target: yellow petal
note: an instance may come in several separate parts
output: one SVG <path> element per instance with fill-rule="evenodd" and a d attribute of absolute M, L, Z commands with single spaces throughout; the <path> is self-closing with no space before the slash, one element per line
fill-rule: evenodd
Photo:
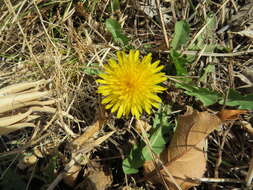
<path fill-rule="evenodd" d="M 120 105 L 120 106 L 117 113 L 117 118 L 120 118 L 123 114 L 124 112 L 123 105 Z"/>

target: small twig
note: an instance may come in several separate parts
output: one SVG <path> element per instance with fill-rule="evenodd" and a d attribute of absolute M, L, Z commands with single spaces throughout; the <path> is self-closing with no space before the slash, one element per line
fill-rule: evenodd
<path fill-rule="evenodd" d="M 246 185 L 249 186 L 250 186 L 253 178 L 253 156 L 250 161 L 249 166 L 248 172 L 246 178 Z"/>
<path fill-rule="evenodd" d="M 199 182 L 210 183 L 245 183 L 243 182 L 245 181 L 236 179 L 224 178 L 191 178 L 191 180 Z"/>
<path fill-rule="evenodd" d="M 164 35 L 164 39 L 166 44 L 166 46 L 169 50 L 169 42 L 167 34 L 165 25 L 164 20 L 163 14 L 161 8 L 160 4 L 160 0 L 156 0 L 156 4 L 159 16 L 161 21 L 163 34 Z"/>
<path fill-rule="evenodd" d="M 65 172 L 61 172 L 54 180 L 49 186 L 47 189 L 48 190 L 54 190 L 55 188 L 63 178 L 65 174 Z"/>
<path fill-rule="evenodd" d="M 209 53 L 207 52 L 201 53 L 202 58 L 203 57 L 232 57 L 244 55 L 253 53 L 253 49 L 248 49 L 250 50 L 236 52 L 228 53 Z M 182 51 L 181 54 L 186 55 L 191 55 L 198 56 L 200 53 L 200 51 Z M 167 54 L 171 52 L 168 50 L 167 52 L 167 50 L 165 51 L 152 51 L 155 52 L 163 53 Z"/>
<path fill-rule="evenodd" d="M 249 50 L 237 52 L 227 53 L 208 53 L 206 52 L 201 54 L 201 56 L 212 57 L 231 57 L 243 55 L 253 53 L 253 49 L 249 49 Z M 182 54 L 187 55 L 197 55 L 200 53 L 197 51 L 183 51 Z M 165 51 L 165 53 L 168 53 L 168 51 Z"/>
<path fill-rule="evenodd" d="M 226 138 L 232 126 L 231 124 L 228 129 L 225 131 L 223 135 L 221 144 L 219 148 L 218 149 L 218 156 L 215 167 L 214 172 L 214 177 L 217 178 L 219 177 L 219 168 L 222 162 L 222 152 L 225 144 Z M 213 184 L 213 189 L 216 189 L 216 185 L 218 184 Z"/>

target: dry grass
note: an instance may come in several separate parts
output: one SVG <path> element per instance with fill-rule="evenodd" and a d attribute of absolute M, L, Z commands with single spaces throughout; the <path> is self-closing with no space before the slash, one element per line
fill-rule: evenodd
<path fill-rule="evenodd" d="M 228 48 L 230 52 L 218 51 L 214 53 L 195 52 L 182 50 L 182 54 L 197 54 L 198 56 L 193 65 L 189 66 L 191 76 L 201 76 L 205 67 L 210 63 L 215 65 L 215 73 L 208 73 L 206 83 L 200 83 L 204 87 L 211 88 L 225 95 L 228 88 L 236 88 L 245 93 L 252 92 L 252 80 L 245 72 L 252 68 L 252 38 L 239 35 L 238 33 L 253 24 L 253 5 L 250 0 L 202 1 L 188 1 L 184 0 L 167 2 L 163 1 L 129 1 L 125 0 L 120 2 L 120 10 L 111 11 L 112 1 L 107 0 L 81 1 L 64 0 L 60 1 L 48 0 L 5 0 L 0 3 L 0 88 L 16 83 L 46 79 L 52 81 L 47 88 L 53 90 L 53 96 L 58 102 L 54 105 L 58 112 L 51 114 L 43 114 L 35 123 L 35 130 L 23 129 L 5 136 L 0 136 L 0 180 L 4 178 L 10 167 L 19 178 L 26 182 L 25 189 L 37 189 L 37 185 L 44 189 L 74 189 L 68 187 L 61 181 L 64 176 L 64 172 L 77 162 L 81 163 L 82 173 L 87 174 L 93 162 L 98 162 L 111 173 L 112 183 L 109 189 L 159 189 L 147 182 L 136 184 L 133 178 L 125 176 L 121 168 L 121 160 L 129 149 L 130 144 L 129 140 L 138 138 L 131 128 L 133 122 L 128 119 L 118 119 L 104 111 L 100 103 L 100 98 L 96 92 L 97 86 L 95 73 L 100 71 L 107 58 L 115 56 L 115 51 L 122 48 L 112 41 L 111 35 L 105 29 L 104 20 L 112 16 L 121 23 L 124 32 L 130 37 L 132 47 L 139 50 L 143 53 L 152 52 L 155 59 L 160 59 L 162 64 L 169 65 L 168 48 L 173 33 L 175 22 L 182 19 L 187 20 L 191 25 L 191 44 L 204 29 L 207 16 L 211 13 L 217 16 L 217 27 L 212 40 L 219 45 Z M 239 189 L 243 187 L 252 150 L 252 136 L 242 126 L 239 121 L 227 124 L 222 130 L 211 135 L 208 153 L 208 168 L 206 174 L 207 180 L 195 189 Z M 192 98 L 185 95 L 168 81 L 168 92 L 163 95 L 164 104 L 173 105 L 173 111 L 180 112 L 185 105 L 190 105 L 200 110 L 206 109 Z M 82 136 L 89 126 L 94 128 L 89 135 L 93 139 L 87 144 L 72 148 L 73 140 Z M 252 123 L 252 115 L 247 115 L 240 119 Z M 239 88 L 246 84 L 244 78 L 251 82 L 247 88 Z M 233 182 L 222 183 L 223 178 L 231 178 Z M 216 111 L 222 108 L 216 105 L 208 109 Z M 145 116 L 146 121 L 150 121 L 153 116 Z M 215 178 L 219 183 L 211 183 L 211 178 Z M 160 8 L 156 9 L 156 4 L 160 4 Z M 24 158 L 33 160 L 24 162 Z M 109 131 L 115 132 L 108 136 Z"/>

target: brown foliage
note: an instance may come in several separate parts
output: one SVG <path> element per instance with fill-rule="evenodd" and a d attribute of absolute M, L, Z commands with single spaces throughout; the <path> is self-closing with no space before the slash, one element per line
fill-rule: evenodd
<path fill-rule="evenodd" d="M 205 143 L 205 139 L 212 131 L 220 126 L 222 122 L 218 117 L 207 112 L 191 111 L 193 112 L 188 112 L 178 118 L 178 126 L 169 147 L 161 155 L 161 160 L 165 163 L 166 169 L 161 169 L 160 174 L 162 175 L 163 179 L 158 175 L 152 177 L 151 181 L 161 183 L 165 182 L 167 186 L 171 189 L 178 189 L 177 185 L 184 189 L 188 189 L 191 187 L 198 185 L 199 184 L 189 179 L 191 178 L 200 177 L 204 174 L 206 166 L 206 160 L 204 148 Z M 153 162 L 147 162 L 144 167 L 147 174 L 155 170 Z M 168 176 L 169 172 L 173 177 Z"/>

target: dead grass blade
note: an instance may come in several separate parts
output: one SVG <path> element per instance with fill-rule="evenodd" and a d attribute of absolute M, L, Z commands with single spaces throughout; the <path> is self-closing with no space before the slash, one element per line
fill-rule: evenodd
<path fill-rule="evenodd" d="M 55 103 L 55 100 L 47 100 L 51 94 L 51 92 L 46 90 L 47 91 L 40 91 L 40 86 L 44 85 L 49 81 L 43 80 L 39 80 L 41 81 L 22 83 L 13 85 L 0 89 L 0 135 L 5 135 L 11 132 L 27 127 L 36 127 L 31 121 L 40 117 L 40 114 L 38 113 L 35 116 L 34 112 L 42 112 L 53 113 L 57 112 L 55 108 L 48 106 Z M 24 107 L 27 111 L 24 112 Z"/>

